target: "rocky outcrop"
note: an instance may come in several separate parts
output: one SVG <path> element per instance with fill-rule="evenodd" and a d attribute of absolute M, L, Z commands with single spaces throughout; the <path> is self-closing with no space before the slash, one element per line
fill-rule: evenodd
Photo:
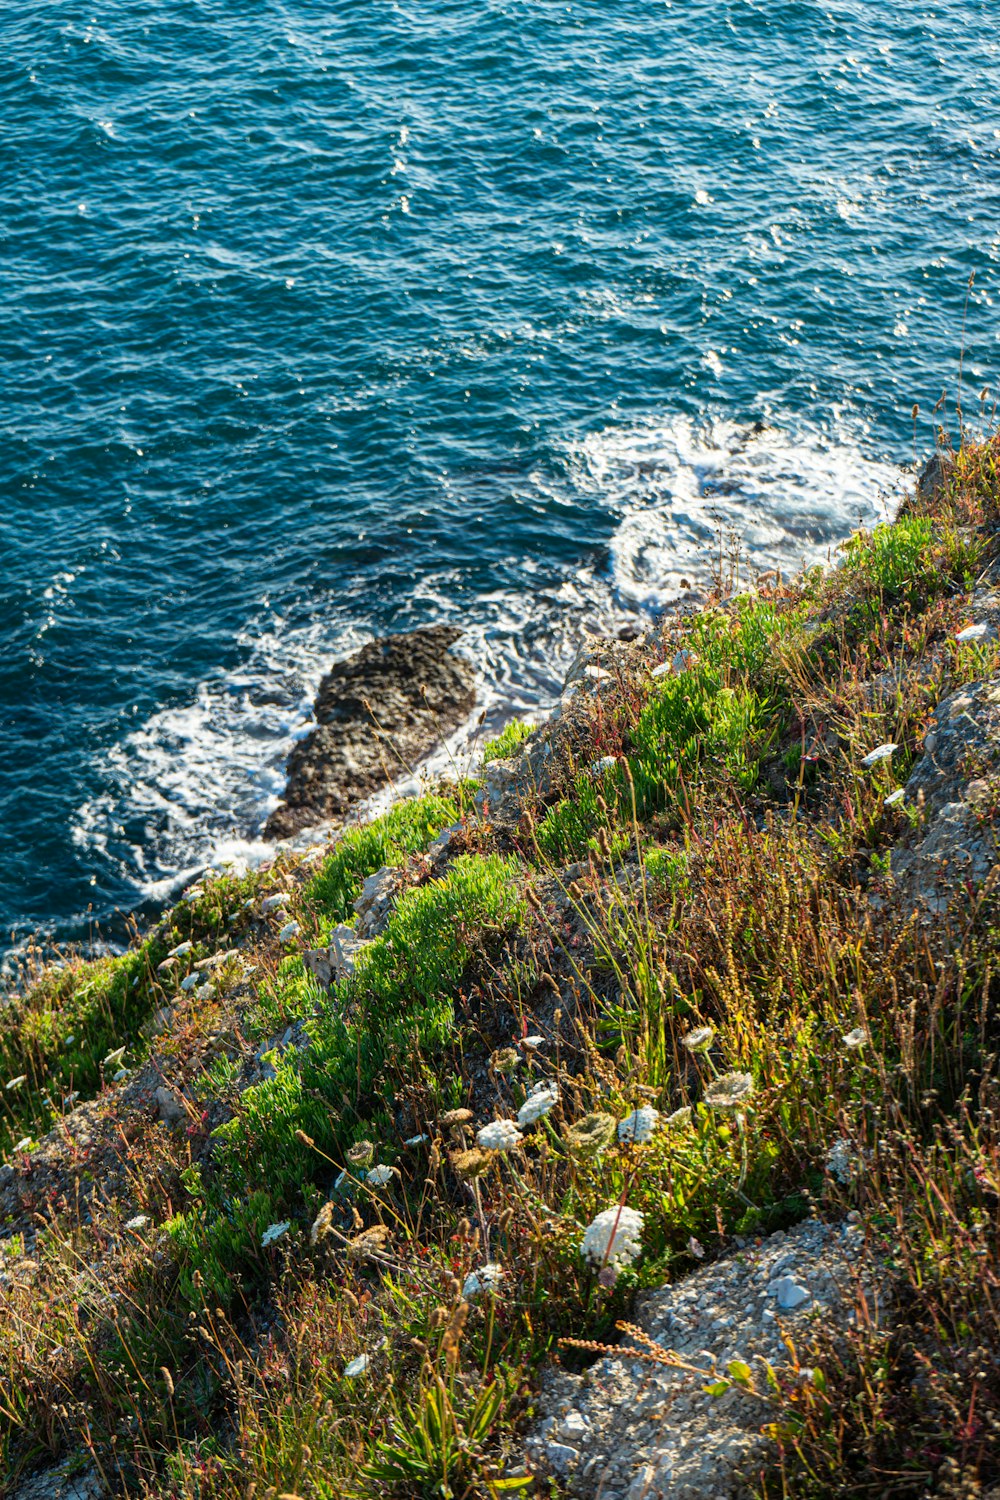
<path fill-rule="evenodd" d="M 885 1295 L 859 1226 L 849 1223 L 839 1227 L 808 1220 L 786 1233 L 780 1231 L 639 1300 L 634 1323 L 653 1342 L 644 1358 L 637 1341 L 627 1336 L 619 1351 L 603 1357 L 581 1377 L 562 1372 L 550 1376 L 540 1397 L 543 1419 L 527 1442 L 530 1466 L 560 1476 L 570 1496 L 594 1500 L 723 1500 L 752 1493 L 746 1478 L 768 1458 L 770 1445 L 761 1430 L 771 1417 L 766 1369 L 770 1366 L 783 1381 L 809 1380 L 813 1371 L 794 1364 L 786 1338 L 804 1357 L 812 1335 L 848 1328 L 860 1304 L 874 1321 L 885 1317 Z M 743 1366 L 755 1394 L 732 1384 L 724 1394 L 711 1394 L 706 1388 Z M 648 1357 L 650 1348 L 661 1351 L 662 1363 Z"/>
<path fill-rule="evenodd" d="M 341 820 L 354 804 L 384 787 L 390 781 L 406 774 L 467 717 L 475 703 L 473 668 L 449 651 L 462 632 L 447 626 L 437 626 L 372 642 L 332 668 L 322 680 L 315 705 L 316 728 L 294 748 L 287 765 L 288 782 L 282 803 L 269 818 L 264 832 L 267 839 L 287 839 L 306 827 Z"/>
<path fill-rule="evenodd" d="M 965 685 L 939 702 L 932 724 L 924 737 L 924 754 L 914 767 L 899 805 L 912 816 L 913 826 L 892 851 L 893 902 L 901 907 L 932 915 L 943 913 L 956 896 L 982 886 L 1000 859 L 994 815 L 1000 800 L 1000 675 L 994 674 Z M 985 589 L 970 599 L 967 624 L 957 639 L 984 646 L 1000 638 L 1000 595 Z"/>

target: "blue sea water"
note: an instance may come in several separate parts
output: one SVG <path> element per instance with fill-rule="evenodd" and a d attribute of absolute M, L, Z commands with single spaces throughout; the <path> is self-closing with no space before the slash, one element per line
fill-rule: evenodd
<path fill-rule="evenodd" d="M 705 572 L 719 529 L 738 531 L 760 567 L 824 555 L 854 523 L 883 514 L 901 470 L 955 411 L 964 323 L 962 406 L 973 419 L 997 375 L 1000 224 L 1000 69 L 995 6 L 984 1 L 568 0 L 244 0 L 33 0 L 0 12 L 0 933 L 14 941 L 37 928 L 63 939 L 116 930 L 113 911 L 160 899 L 207 859 L 251 849 L 324 665 L 370 636 L 445 618 L 461 623 L 491 717 L 550 703 L 580 630 L 641 618 Z"/>

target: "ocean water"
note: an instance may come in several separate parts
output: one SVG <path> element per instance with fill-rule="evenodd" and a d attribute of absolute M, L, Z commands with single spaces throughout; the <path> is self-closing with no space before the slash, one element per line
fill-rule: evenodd
<path fill-rule="evenodd" d="M 995 6 L 979 0 L 878 4 L 870 0 L 617 0 L 613 6 L 550 0 L 246 0 L 37 0 L 0 14 L 0 936 L 15 943 L 34 930 L 76 941 L 121 932 L 115 912 L 161 900 L 203 863 L 252 850 L 324 666 L 370 636 L 446 618 L 461 623 L 491 721 L 551 703 L 580 630 L 640 622 L 707 570 L 721 531 L 737 531 L 758 567 L 828 556 L 851 526 L 886 515 L 911 462 L 960 399 L 970 421 L 997 375 L 1000 224 L 1000 71 Z"/>

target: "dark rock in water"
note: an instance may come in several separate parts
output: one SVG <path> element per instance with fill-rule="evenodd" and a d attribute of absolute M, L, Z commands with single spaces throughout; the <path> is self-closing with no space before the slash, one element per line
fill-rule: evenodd
<path fill-rule="evenodd" d="M 344 817 L 352 805 L 407 772 L 461 723 L 475 705 L 473 667 L 449 653 L 461 631 L 440 625 L 372 642 L 330 670 L 321 682 L 315 708 L 317 727 L 294 748 L 287 765 L 288 782 L 283 802 L 268 819 L 264 836 L 284 839 L 307 827 Z"/>

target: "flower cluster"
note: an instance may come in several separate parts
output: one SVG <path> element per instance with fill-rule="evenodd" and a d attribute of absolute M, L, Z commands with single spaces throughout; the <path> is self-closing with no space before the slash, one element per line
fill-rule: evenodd
<path fill-rule="evenodd" d="M 515 1121 L 508 1119 L 499 1119 L 481 1128 L 477 1133 L 477 1143 L 486 1150 L 507 1151 L 519 1145 L 523 1138 Z"/>
<path fill-rule="evenodd" d="M 470 1300 L 484 1293 L 494 1295 L 501 1290 L 506 1273 L 501 1264 L 490 1261 L 469 1274 L 466 1278 L 462 1288 L 462 1295 L 466 1300 Z"/>
<path fill-rule="evenodd" d="M 599 1213 L 586 1230 L 580 1248 L 583 1257 L 596 1267 L 610 1266 L 614 1269 L 632 1264 L 641 1254 L 640 1239 L 645 1219 L 641 1212 L 622 1205 L 616 1205 Z"/>
<path fill-rule="evenodd" d="M 535 1088 L 518 1111 L 517 1122 L 522 1126 L 533 1124 L 551 1111 L 559 1101 L 560 1095 L 558 1085 L 554 1083 L 542 1083 Z"/>
<path fill-rule="evenodd" d="M 740 1109 L 748 1103 L 754 1092 L 753 1080 L 751 1074 L 740 1072 L 731 1072 L 716 1078 L 707 1088 L 704 1095 L 704 1103 L 710 1107 L 721 1110 Z"/>
<path fill-rule="evenodd" d="M 651 1141 L 660 1120 L 660 1112 L 650 1106 L 644 1106 L 636 1109 L 618 1124 L 617 1133 L 619 1141 L 625 1144 L 645 1144 Z"/>

